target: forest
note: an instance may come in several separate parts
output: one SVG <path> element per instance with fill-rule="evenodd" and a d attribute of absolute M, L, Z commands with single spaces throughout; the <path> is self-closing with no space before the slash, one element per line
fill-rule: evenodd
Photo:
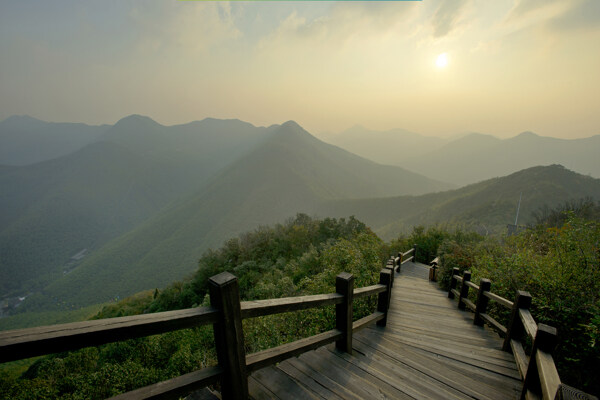
<path fill-rule="evenodd" d="M 491 279 L 493 291 L 511 300 L 517 290 L 528 290 L 533 297 L 532 314 L 536 320 L 556 327 L 559 333 L 559 343 L 555 356 L 561 379 L 566 383 L 592 393 L 599 393 L 594 371 L 600 360 L 598 342 L 600 334 L 600 205 L 588 200 L 564 204 L 554 209 L 539 209 L 535 216 L 536 223 L 516 236 L 484 237 L 455 226 L 415 227 L 412 232 L 385 243 L 364 224 L 353 217 L 346 219 L 317 219 L 301 214 L 283 224 L 261 227 L 229 240 L 220 248 L 206 251 L 198 262 L 198 270 L 188 278 L 165 287 L 143 292 L 104 307 L 94 318 L 106 318 L 208 305 L 207 283 L 208 277 L 227 270 L 239 278 L 241 300 L 250 300 L 333 292 L 336 274 L 343 271 L 354 274 L 356 288 L 375 283 L 379 272 L 389 255 L 418 245 L 418 261 L 426 263 L 434 256 L 441 257 L 440 286 L 446 288 L 453 267 L 472 271 L 474 282 L 483 277 Z M 204 327 L 179 331 L 6 364 L 0 370 L 0 398 L 103 398 L 216 364 L 212 328 Z M 332 328 L 334 311 L 331 306 L 319 309 L 244 320 L 245 352 L 250 353 L 306 337 Z M 355 319 L 372 312 L 375 303 L 366 300 L 355 305 Z M 500 321 L 508 317 L 499 310 L 491 310 Z"/>

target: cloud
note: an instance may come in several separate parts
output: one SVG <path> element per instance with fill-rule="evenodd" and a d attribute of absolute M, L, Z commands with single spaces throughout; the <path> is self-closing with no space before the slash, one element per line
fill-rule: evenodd
<path fill-rule="evenodd" d="M 507 24 L 516 27 L 520 29 L 532 27 L 540 27 L 550 31 L 556 32 L 587 29 L 596 29 L 600 28 L 600 1 L 596 0 L 575 0 L 571 1 L 555 0 L 519 0 L 508 14 L 506 20 Z"/>
<path fill-rule="evenodd" d="M 445 1 L 438 7 L 431 19 L 431 23 L 434 29 L 433 36 L 436 38 L 444 37 L 453 31 L 459 23 L 464 9 L 467 3 L 466 0 L 455 0 L 451 1 Z"/>
<path fill-rule="evenodd" d="M 228 2 L 206 3 L 184 2 L 175 4 L 171 3 L 164 3 L 154 4 L 150 7 L 144 5 L 132 8 L 130 15 L 132 21 L 139 30 L 140 34 L 139 48 L 143 51 L 153 52 L 174 51 L 183 51 L 190 55 L 217 47 L 226 42 L 240 38 L 243 34 L 237 27 Z M 161 20 L 160 25 L 155 22 Z"/>
<path fill-rule="evenodd" d="M 600 1 L 596 0 L 584 0 L 575 4 L 569 9 L 549 22 L 549 26 L 557 30 L 565 30 L 596 29 L 600 29 Z"/>

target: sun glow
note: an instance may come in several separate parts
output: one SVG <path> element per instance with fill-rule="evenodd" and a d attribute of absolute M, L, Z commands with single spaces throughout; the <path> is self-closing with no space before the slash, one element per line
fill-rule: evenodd
<path fill-rule="evenodd" d="M 437 58 L 436 62 L 436 66 L 439 68 L 444 68 L 447 66 L 448 62 L 448 58 L 447 53 L 441 53 Z"/>

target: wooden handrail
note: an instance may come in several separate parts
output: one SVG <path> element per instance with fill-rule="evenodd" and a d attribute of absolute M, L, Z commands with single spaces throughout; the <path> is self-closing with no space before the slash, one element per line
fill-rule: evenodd
<path fill-rule="evenodd" d="M 273 348 L 258 352 L 247 356 L 246 361 L 248 372 L 252 372 L 257 370 L 284 360 L 291 357 L 299 355 L 303 353 L 317 348 L 340 339 L 343 335 L 342 331 L 335 329 Z"/>
<path fill-rule="evenodd" d="M 199 308 L 171 311 L 149 314 L 79 322 L 0 332 L 0 363 L 53 353 L 72 350 L 140 337 L 215 323 L 219 311 L 210 307 L 199 307 Z"/>
<path fill-rule="evenodd" d="M 495 294 L 491 292 L 485 292 L 485 296 L 490 299 L 493 300 L 507 308 L 511 309 L 513 306 L 513 302 Z"/>
<path fill-rule="evenodd" d="M 253 371 L 332 342 L 345 351 L 352 353 L 352 333 L 374 323 L 381 326 L 386 324 L 395 267 L 399 266 L 400 258 L 391 258 L 391 268 L 381 270 L 379 284 L 353 289 L 353 275 L 342 273 L 336 279 L 336 293 L 240 302 L 239 297 L 237 278 L 226 272 L 210 278 L 209 285 L 212 307 L 203 307 L 141 315 L 80 322 L 0 332 L 0 363 L 42 355 L 71 350 L 210 324 L 214 326 L 216 347 L 219 365 L 210 367 L 135 390 L 115 397 L 117 399 L 170 398 L 183 396 L 220 380 L 223 398 L 247 398 L 247 375 Z M 336 305 L 336 329 L 246 356 L 244 350 L 242 319 L 295 311 L 331 305 Z M 352 321 L 353 300 L 378 294 L 377 311 L 356 321 Z"/>
<path fill-rule="evenodd" d="M 365 297 L 387 291 L 387 286 L 381 284 L 377 284 L 375 285 L 369 286 L 361 288 L 355 289 L 354 290 L 354 299 Z"/>
<path fill-rule="evenodd" d="M 414 256 L 412 256 L 406 259 L 403 259 L 402 264 L 404 264 L 414 260 Z"/>
<path fill-rule="evenodd" d="M 546 325 L 536 323 L 529 310 L 531 303 L 531 297 L 528 292 L 518 291 L 514 303 L 491 292 L 491 282 L 487 279 L 481 279 L 479 286 L 470 281 L 471 273 L 466 270 L 461 278 L 458 268 L 454 268 L 451 275 L 450 286 L 448 294 L 449 299 L 458 298 L 458 307 L 462 309 L 469 309 L 475 312 L 474 325 L 482 325 L 486 323 L 493 328 L 504 337 L 503 351 L 512 351 L 523 382 L 521 398 L 541 398 L 545 400 L 555 400 L 560 392 L 573 391 L 584 395 L 580 398 L 593 398 L 586 394 L 562 385 L 552 357 L 552 353 L 556 344 L 556 329 Z M 487 314 L 488 300 L 492 300 L 503 306 L 512 310 L 509 323 L 506 327 Z M 533 340 L 531 356 L 527 356 L 520 338 L 524 333 Z M 476 304 L 468 299 L 468 293 L 469 287 L 478 290 Z M 461 282 L 460 291 L 456 288 Z"/>
<path fill-rule="evenodd" d="M 318 307 L 338 304 L 343 301 L 343 296 L 335 292 L 330 294 L 325 294 L 283 298 L 262 300 L 248 301 L 240 302 L 242 319 L 243 319 L 289 312 Z"/>
<path fill-rule="evenodd" d="M 160 382 L 110 398 L 110 400 L 122 400 L 153 399 L 170 399 L 183 397 L 194 391 L 201 389 L 209 385 L 217 383 L 222 377 L 223 371 L 221 367 L 217 366 L 211 366 L 186 374 L 177 377 L 169 380 Z"/>
<path fill-rule="evenodd" d="M 415 248 L 414 247 L 412 248 L 407 251 L 403 253 L 402 254 L 403 258 L 415 252 Z"/>

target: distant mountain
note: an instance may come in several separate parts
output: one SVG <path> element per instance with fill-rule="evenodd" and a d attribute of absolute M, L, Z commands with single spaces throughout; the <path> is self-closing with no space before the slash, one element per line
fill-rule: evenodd
<path fill-rule="evenodd" d="M 377 199 L 349 200 L 332 201 L 324 205 L 316 214 L 334 217 L 353 215 L 373 228 L 382 238 L 390 239 L 402 232 L 407 232 L 415 225 L 425 225 L 439 223 L 450 223 L 477 230 L 482 234 L 506 232 L 506 225 L 515 223 L 519 198 L 522 192 L 522 198 L 519 215 L 519 224 L 526 224 L 532 222 L 532 212 L 545 205 L 552 207 L 569 200 L 575 200 L 587 197 L 600 201 L 600 179 L 596 179 L 573 172 L 559 165 L 534 167 L 520 171 L 504 177 L 491 179 L 455 190 L 420 196 L 406 196 Z"/>
<path fill-rule="evenodd" d="M 193 271 L 202 252 L 210 247 L 219 245 L 227 238 L 260 225 L 280 221 L 299 212 L 312 213 L 320 202 L 331 199 L 354 198 L 436 190 L 446 186 L 396 167 L 381 166 L 316 139 L 294 122 L 268 128 L 269 136 L 256 149 L 225 168 L 204 188 L 174 204 L 131 231 L 113 240 L 85 260 L 71 273 L 44 289 L 48 297 L 65 299 L 80 304 L 87 304 L 129 294 L 144 288 L 160 287 Z"/>
<path fill-rule="evenodd" d="M 441 138 L 424 136 L 402 129 L 396 129 L 384 131 L 371 130 L 358 125 L 338 133 L 323 133 L 317 136 L 324 141 L 381 164 L 392 165 L 401 165 L 400 159 L 408 154 L 418 157 L 443 147 L 448 141 Z M 411 170 L 410 166 L 402 165 Z"/>
<path fill-rule="evenodd" d="M 538 165 L 560 164 L 576 172 L 594 177 L 600 178 L 600 163 L 597 156 L 600 152 L 600 135 L 582 139 L 559 139 L 537 135 L 531 132 L 524 132 L 512 138 L 502 139 L 479 133 L 471 133 L 451 140 L 434 137 L 428 137 L 404 130 L 375 131 L 356 126 L 338 134 L 326 133 L 319 135 L 323 140 L 374 161 L 384 164 L 400 166 L 431 178 L 461 186 L 508 174 Z"/>
<path fill-rule="evenodd" d="M 27 165 L 52 159 L 72 153 L 97 140 L 110 127 L 109 125 L 91 126 L 79 123 L 53 123 L 41 121 L 28 116 L 11 116 L 0 123 L 0 164 L 9 165 Z"/>
<path fill-rule="evenodd" d="M 129 294 L 141 289 L 164 285 L 193 271 L 197 260 L 203 251 L 240 232 L 290 217 L 299 212 L 311 213 L 324 200 L 419 193 L 447 189 L 449 185 L 427 179 L 398 167 L 382 166 L 320 141 L 293 122 L 261 129 L 237 120 L 222 121 L 209 119 L 180 126 L 165 127 L 146 117 L 134 115 L 123 119 L 106 131 L 98 141 L 68 156 L 32 166 L 9 169 L 0 176 L 12 190 L 10 195 L 0 196 L 0 204 L 14 212 L 2 216 L 8 226 L 0 232 L 0 251 L 10 255 L 1 266 L 4 290 L 16 290 L 26 282 L 38 289 L 43 286 L 43 293 L 27 300 L 23 308 L 67 302 L 87 304 Z M 83 249 L 88 251 L 82 259 L 72 262 L 71 258 Z"/>
<path fill-rule="evenodd" d="M 66 156 L 22 167 L 4 166 L 0 168 L 0 291 L 0 297 L 9 293 L 23 295 L 25 290 L 38 289 L 68 273 L 78 262 L 74 263 L 71 257 L 85 249 L 87 257 L 107 242 L 132 229 L 175 200 L 199 189 L 222 168 L 262 141 L 268 129 L 252 127 L 242 130 L 238 122 L 207 120 L 174 127 L 163 127 L 146 117 L 132 116 L 123 119 L 105 131 L 96 141 Z M 33 120 L 34 128 L 47 124 Z"/>
<path fill-rule="evenodd" d="M 449 143 L 442 147 L 421 156 L 414 156 L 410 154 L 400 160 L 396 165 L 403 166 L 432 178 L 460 185 L 472 183 L 499 176 L 503 176 L 517 171 L 537 165 L 560 164 L 579 173 L 600 178 L 600 163 L 597 158 L 600 153 L 600 135 L 593 136 L 588 138 L 566 140 L 539 136 L 530 132 L 526 132 L 509 139 L 498 139 L 488 135 L 472 134 Z"/>

